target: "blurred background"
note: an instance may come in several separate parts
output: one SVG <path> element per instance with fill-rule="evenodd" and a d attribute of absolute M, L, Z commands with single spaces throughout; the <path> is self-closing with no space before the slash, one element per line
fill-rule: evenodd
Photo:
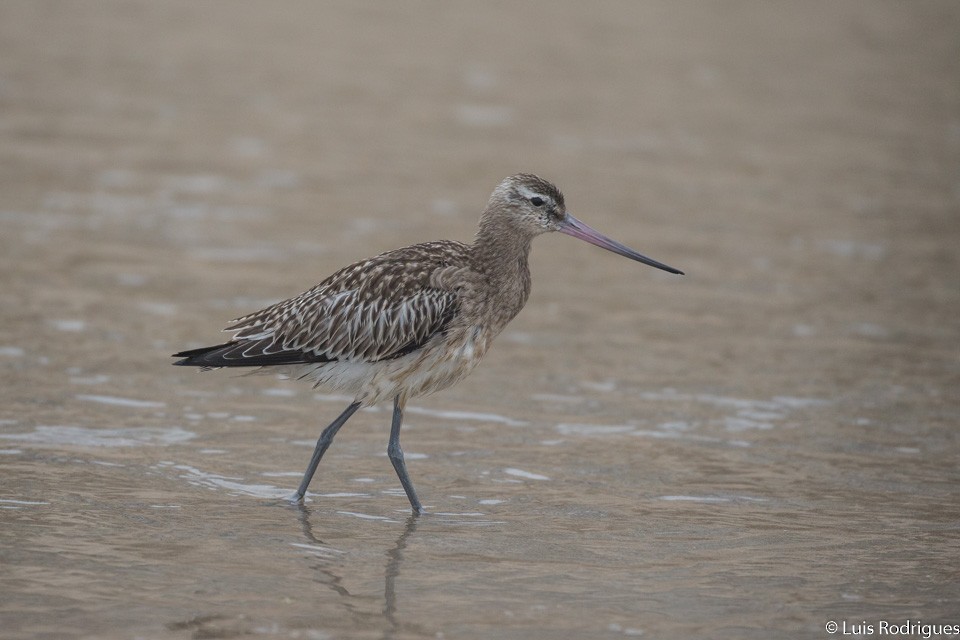
<path fill-rule="evenodd" d="M 0 510 L 2 624 L 13 637 L 221 637 L 258 633 L 288 637 L 669 637 L 714 631 L 716 637 L 768 637 L 768 631 L 822 638 L 825 621 L 899 615 L 960 624 L 956 561 L 960 353 L 960 10 L 955 2 L 409 2 L 7 2 L 0 4 Z M 462 515 L 404 526 L 404 502 L 385 458 L 388 414 L 364 412 L 341 434 L 312 488 L 333 492 L 300 515 L 272 503 L 295 482 L 315 436 L 346 404 L 292 383 L 170 368 L 169 353 L 219 341 L 226 321 L 305 290 L 345 263 L 407 244 L 441 238 L 469 241 L 489 193 L 501 178 L 523 170 L 558 183 L 572 213 L 607 234 L 688 274 L 672 278 L 560 236 L 538 239 L 532 255 L 533 297 L 469 380 L 420 404 L 405 441 L 414 480 L 429 507 Z"/>

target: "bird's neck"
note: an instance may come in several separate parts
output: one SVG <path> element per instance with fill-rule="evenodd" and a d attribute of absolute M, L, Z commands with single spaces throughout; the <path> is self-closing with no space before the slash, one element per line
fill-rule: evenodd
<path fill-rule="evenodd" d="M 527 234 L 506 228 L 505 224 L 493 224 L 483 220 L 476 235 L 472 249 L 478 263 L 486 273 L 507 278 L 515 278 L 522 272 L 528 272 L 528 259 L 532 238 Z"/>
<path fill-rule="evenodd" d="M 528 261 L 532 238 L 527 234 L 495 224 L 481 224 L 472 247 L 476 267 L 484 276 L 489 288 L 490 302 L 498 307 L 498 321 L 504 325 L 522 309 L 530 293 L 531 283 Z"/>

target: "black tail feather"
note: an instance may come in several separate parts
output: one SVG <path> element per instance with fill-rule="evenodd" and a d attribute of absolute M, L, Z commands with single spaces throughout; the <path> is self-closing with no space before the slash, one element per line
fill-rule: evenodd
<path fill-rule="evenodd" d="M 300 364 L 323 362 L 329 361 L 327 358 L 299 350 L 288 350 L 271 353 L 262 353 L 255 342 L 234 341 L 218 345 L 183 351 L 175 354 L 171 357 L 183 358 L 172 364 L 182 366 L 195 366 L 208 369 L 223 367 L 243 367 Z"/>

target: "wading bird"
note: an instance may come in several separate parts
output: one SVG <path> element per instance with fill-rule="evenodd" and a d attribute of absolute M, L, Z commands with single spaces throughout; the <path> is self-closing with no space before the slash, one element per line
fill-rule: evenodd
<path fill-rule="evenodd" d="M 226 330 L 235 334 L 227 343 L 177 353 L 178 365 L 210 369 L 224 367 L 265 367 L 313 382 L 316 388 L 353 395 L 354 401 L 321 433 L 301 483 L 291 500 L 302 501 L 318 464 L 339 429 L 359 408 L 393 399 L 393 416 L 387 452 L 415 515 L 425 512 L 407 473 L 399 439 L 405 405 L 410 398 L 448 388 L 469 373 L 479 362 L 495 338 L 526 304 L 531 286 L 528 257 L 533 237 L 556 230 L 626 257 L 678 275 L 680 271 L 638 253 L 590 228 L 567 212 L 562 193 L 552 184 L 535 175 L 519 174 L 504 179 L 493 192 L 480 219 L 478 231 L 472 244 L 449 241 L 428 242 L 390 251 L 343 268 L 303 294 L 234 320 Z"/>

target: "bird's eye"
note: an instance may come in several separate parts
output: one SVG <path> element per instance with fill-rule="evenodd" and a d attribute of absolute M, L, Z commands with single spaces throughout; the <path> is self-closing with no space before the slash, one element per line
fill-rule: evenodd
<path fill-rule="evenodd" d="M 529 199 L 529 202 L 535 206 L 539 207 L 543 205 L 545 203 L 544 199 L 538 196 L 534 196 Z"/>

